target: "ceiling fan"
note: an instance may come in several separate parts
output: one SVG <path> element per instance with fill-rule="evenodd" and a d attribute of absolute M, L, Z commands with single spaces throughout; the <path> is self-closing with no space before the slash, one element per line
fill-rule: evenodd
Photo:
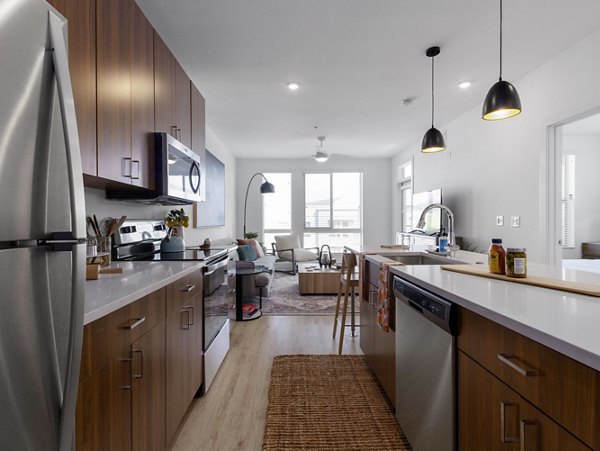
<path fill-rule="evenodd" d="M 320 163 L 325 162 L 331 157 L 336 156 L 341 156 L 349 158 L 353 158 L 351 156 L 342 154 L 334 153 L 329 154 L 323 147 L 323 143 L 326 138 L 325 136 L 318 136 L 317 139 L 319 140 L 320 144 L 316 146 L 315 154 L 312 155 L 315 160 Z"/>

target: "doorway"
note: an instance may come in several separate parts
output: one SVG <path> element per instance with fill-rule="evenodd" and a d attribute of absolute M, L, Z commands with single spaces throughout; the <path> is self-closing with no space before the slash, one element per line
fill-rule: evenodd
<path fill-rule="evenodd" d="M 600 165 L 600 108 L 550 126 L 548 130 L 548 202 L 547 206 L 548 232 L 547 244 L 548 254 L 548 262 L 552 264 L 595 272 L 600 272 L 591 261 L 586 261 L 586 255 L 582 254 L 582 247 L 587 248 L 583 243 L 600 243 L 600 211 L 597 207 L 600 203 L 600 191 L 597 187 L 597 169 Z"/>

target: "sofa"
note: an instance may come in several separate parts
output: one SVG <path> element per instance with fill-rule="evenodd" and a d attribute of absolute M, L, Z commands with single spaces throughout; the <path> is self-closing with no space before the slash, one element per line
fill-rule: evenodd
<path fill-rule="evenodd" d="M 262 267 L 266 268 L 265 271 L 255 275 L 242 278 L 242 288 L 244 296 L 257 296 L 261 299 L 270 295 L 274 274 L 275 261 L 278 257 L 271 255 L 266 255 L 258 243 L 251 243 L 256 240 L 238 240 L 238 259 L 236 262 L 236 269 Z"/>

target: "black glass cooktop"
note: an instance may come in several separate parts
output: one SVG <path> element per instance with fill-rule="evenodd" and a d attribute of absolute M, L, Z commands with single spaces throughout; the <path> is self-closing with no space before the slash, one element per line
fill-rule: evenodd
<path fill-rule="evenodd" d="M 137 256 L 133 256 L 126 258 L 127 260 L 150 261 L 203 261 L 212 259 L 225 254 L 226 250 L 214 248 L 214 249 L 205 250 L 197 249 L 187 249 L 181 252 L 156 252 L 156 253 Z"/>

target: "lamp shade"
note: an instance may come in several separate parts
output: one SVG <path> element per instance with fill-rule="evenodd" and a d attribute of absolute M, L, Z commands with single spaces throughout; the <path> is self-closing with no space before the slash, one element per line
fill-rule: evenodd
<path fill-rule="evenodd" d="M 325 162 L 328 160 L 329 156 L 326 151 L 317 149 L 316 153 L 313 156 L 317 162 Z"/>
<path fill-rule="evenodd" d="M 439 152 L 445 150 L 445 144 L 444 139 L 442 134 L 439 130 L 432 126 L 426 133 L 423 138 L 421 150 L 424 153 L 432 153 Z"/>
<path fill-rule="evenodd" d="M 265 181 L 260 187 L 260 193 L 262 194 L 275 193 L 275 188 L 273 184 L 267 181 Z"/>
<path fill-rule="evenodd" d="M 514 85 L 504 80 L 500 80 L 491 87 L 486 97 L 483 105 L 482 114 L 482 119 L 491 121 L 504 119 L 512 117 L 521 113 L 521 103 L 519 95 Z"/>

